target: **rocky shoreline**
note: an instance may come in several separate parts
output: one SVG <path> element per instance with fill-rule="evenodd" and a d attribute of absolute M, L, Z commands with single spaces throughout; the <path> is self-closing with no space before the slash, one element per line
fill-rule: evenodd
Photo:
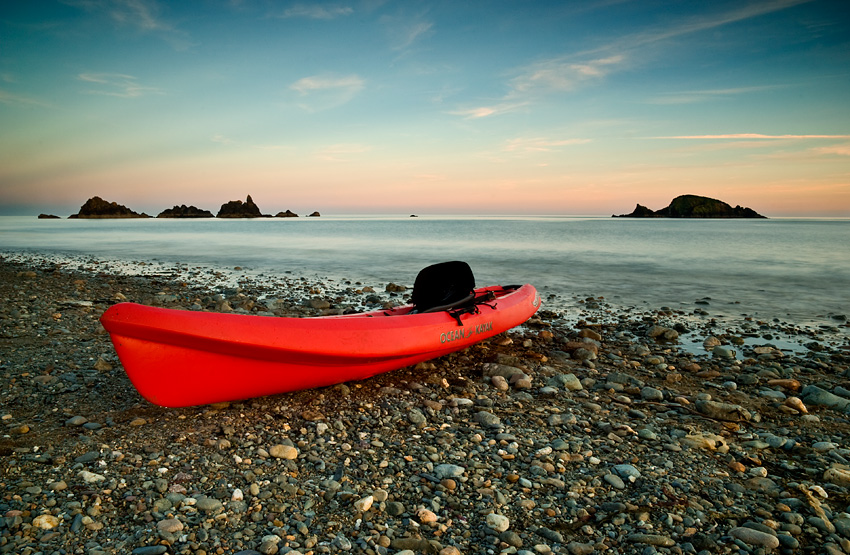
<path fill-rule="evenodd" d="M 191 310 L 241 311 L 272 316 L 309 316 L 405 302 L 405 286 L 288 277 L 232 279 L 222 271 L 158 267 L 134 276 L 98 259 L 79 263 L 31 257 L 0 258 L 0 374 L 3 432 L 0 442 L 0 554 L 162 554 L 456 553 L 582 554 L 605 553 L 850 553 L 850 373 L 846 318 L 814 330 L 782 322 L 749 321 L 734 329 L 671 310 L 621 310 L 598 298 L 582 299 L 580 313 L 567 315 L 545 308 L 525 325 L 459 353 L 359 382 L 253 400 L 184 409 L 162 409 L 143 400 L 128 381 L 97 318 L 110 304 L 124 300 Z M 790 351 L 771 341 L 780 334 L 796 338 L 800 348 Z M 682 348 L 686 340 L 704 346 L 700 352 Z"/>

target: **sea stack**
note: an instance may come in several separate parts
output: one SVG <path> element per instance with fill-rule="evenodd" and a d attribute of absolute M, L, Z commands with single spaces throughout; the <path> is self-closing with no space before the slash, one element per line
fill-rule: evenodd
<path fill-rule="evenodd" d="M 240 200 L 230 201 L 222 205 L 217 215 L 218 218 L 250 218 L 263 217 L 263 215 L 258 207 L 249 194 L 244 203 Z"/>
<path fill-rule="evenodd" d="M 71 219 L 83 218 L 96 219 L 119 218 L 149 218 L 150 216 L 144 213 L 140 214 L 126 207 L 115 202 L 108 202 L 97 196 L 91 198 L 83 205 L 78 213 L 68 217 Z"/>

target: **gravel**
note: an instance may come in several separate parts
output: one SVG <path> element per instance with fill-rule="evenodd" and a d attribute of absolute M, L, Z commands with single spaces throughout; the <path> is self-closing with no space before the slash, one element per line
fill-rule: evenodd
<path fill-rule="evenodd" d="M 576 313 L 545 308 L 524 325 L 458 353 L 359 382 L 263 398 L 180 409 L 166 409 L 146 403 L 128 381 L 98 318 L 109 305 L 125 300 L 189 310 L 239 311 L 278 316 L 312 316 L 405 302 L 405 292 L 376 284 L 278 277 L 233 283 L 226 274 L 179 267 L 132 275 L 103 261 L 10 257 L 0 259 L 0 418 L 0 554 L 238 554 L 553 553 L 850 553 L 850 380 L 846 321 L 821 329 L 753 318 L 734 328 L 698 313 L 616 307 L 593 297 Z"/>

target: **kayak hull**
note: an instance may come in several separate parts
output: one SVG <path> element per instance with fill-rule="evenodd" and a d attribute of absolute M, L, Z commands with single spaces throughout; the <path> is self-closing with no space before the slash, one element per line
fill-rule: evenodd
<path fill-rule="evenodd" d="M 495 299 L 478 305 L 473 313 L 452 314 L 448 311 L 420 314 L 412 313 L 412 305 L 359 314 L 308 318 L 288 318 L 166 309 L 130 303 L 120 303 L 109 308 L 101 318 L 129 378 L 141 395 L 154 404 L 170 407 L 189 406 L 244 399 L 330 385 L 365 378 L 451 353 L 503 332 L 526 321 L 540 306 L 539 295 L 532 285 L 516 288 L 488 287 L 475 290 L 477 296 L 493 294 Z"/>

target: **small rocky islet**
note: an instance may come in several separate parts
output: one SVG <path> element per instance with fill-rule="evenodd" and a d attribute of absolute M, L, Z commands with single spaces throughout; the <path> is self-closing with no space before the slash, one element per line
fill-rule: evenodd
<path fill-rule="evenodd" d="M 682 195 L 673 199 L 667 207 L 654 211 L 638 203 L 635 209 L 631 214 L 614 215 L 613 217 L 628 218 L 701 218 L 736 219 L 740 218 L 755 219 L 766 219 L 766 217 L 749 208 L 742 207 L 738 205 L 734 207 L 722 201 L 698 195 Z"/>
<path fill-rule="evenodd" d="M 273 217 L 269 214 L 263 214 L 249 194 L 245 201 L 239 200 L 230 201 L 223 204 L 216 216 L 210 211 L 193 206 L 181 205 L 176 205 L 159 213 L 156 218 L 266 218 Z M 152 217 L 144 213 L 140 214 L 118 203 L 106 201 L 99 196 L 95 196 L 86 201 L 81 207 L 78 213 L 71 215 L 68 219 L 104 219 L 127 218 L 148 218 Z M 298 217 L 298 214 L 289 210 L 276 213 L 275 217 Z M 38 216 L 39 219 L 59 219 L 58 216 L 43 213 Z M 317 217 L 321 215 L 318 211 L 314 211 L 308 217 Z"/>
<path fill-rule="evenodd" d="M 69 219 L 87 218 L 92 219 L 121 218 L 148 218 L 151 217 L 144 212 L 140 214 L 126 207 L 115 202 L 110 202 L 102 199 L 98 195 L 87 200 L 81 207 L 78 213 L 69 216 Z"/>
<path fill-rule="evenodd" d="M 523 326 L 457 353 L 360 382 L 243 401 L 180 409 L 161 408 L 144 401 L 130 384 L 98 319 L 107 306 L 125 300 L 183 309 L 303 317 L 404 303 L 409 292 L 406 286 L 274 276 L 241 277 L 236 284 L 220 270 L 138 263 L 136 276 L 99 259 L 71 261 L 22 256 L 0 259 L 0 327 L 3 436 L 0 440 L 0 553 L 43 554 L 395 554 L 579 554 L 850 553 L 850 381 L 846 317 L 833 315 L 834 325 L 804 329 L 785 322 L 749 320 L 734 330 L 710 318 L 703 303 L 693 315 L 667 309 L 616 309 L 600 298 L 580 298 L 576 315 L 543 310 Z M 771 340 L 782 335 L 797 340 L 797 350 L 780 349 Z M 702 345 L 700 350 L 685 350 L 686 338 Z"/>

